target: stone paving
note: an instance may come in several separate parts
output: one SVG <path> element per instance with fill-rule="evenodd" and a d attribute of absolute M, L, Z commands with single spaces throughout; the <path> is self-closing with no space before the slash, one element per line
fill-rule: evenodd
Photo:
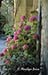
<path fill-rule="evenodd" d="M 1 36 L 0 37 L 0 52 L 2 52 L 5 47 L 6 49 L 6 41 L 5 37 Z M 3 62 L 0 57 L 0 66 L 1 67 L 1 65 L 3 65 Z M 3 75 L 1 73 L 3 73 L 3 71 L 1 71 L 1 68 L 0 69 L 1 74 L 0 72 L 0 75 Z"/>
<path fill-rule="evenodd" d="M 2 52 L 2 51 L 6 46 L 6 40 L 0 39 L 0 52 Z"/>

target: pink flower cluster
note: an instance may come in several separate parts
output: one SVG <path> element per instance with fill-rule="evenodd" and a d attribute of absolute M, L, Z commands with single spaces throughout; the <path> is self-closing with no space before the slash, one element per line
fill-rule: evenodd
<path fill-rule="evenodd" d="M 10 60 L 7 59 L 3 62 L 6 64 L 10 64 Z"/>
<path fill-rule="evenodd" d="M 4 51 L 0 53 L 0 57 L 4 56 L 4 54 L 5 56 L 8 51 L 8 48 L 6 48 L 2 50 Z M 10 49 L 13 50 L 17 48 L 17 46 L 15 45 L 11 45 Z"/>
<path fill-rule="evenodd" d="M 25 19 L 25 16 L 21 16 L 20 19 L 22 21 L 26 20 Z"/>
<path fill-rule="evenodd" d="M 33 39 L 39 39 L 39 35 L 38 34 L 34 34 L 33 37 Z"/>
<path fill-rule="evenodd" d="M 31 22 L 37 20 L 38 17 L 37 16 L 33 16 L 29 18 L 30 23 Z"/>
<path fill-rule="evenodd" d="M 20 28 L 23 26 L 23 22 L 19 22 L 19 24 L 18 24 Z"/>
<path fill-rule="evenodd" d="M 4 56 L 4 53 L 0 53 L 0 57 Z"/>
<path fill-rule="evenodd" d="M 22 31 L 20 27 L 18 30 L 14 32 L 14 38 L 13 36 L 14 41 L 18 40 L 19 39 L 18 36 L 21 32 Z"/>
<path fill-rule="evenodd" d="M 16 50 L 19 47 L 20 50 L 20 43 L 17 41 L 20 40 L 20 38 L 19 38 L 20 36 L 18 36 L 25 31 L 25 33 L 29 31 L 30 34 L 30 31 L 31 31 L 31 26 L 30 25 L 27 25 L 25 24 L 23 25 L 23 21 L 25 20 L 25 16 L 22 16 L 20 18 L 21 19 L 21 22 L 19 23 L 19 29 L 17 31 L 14 32 L 14 37 L 13 38 L 11 36 L 8 36 L 8 38 L 6 39 L 7 43 L 10 43 L 11 40 L 13 39 L 14 42 L 14 44 L 11 45 L 9 44 L 10 45 L 10 49 L 9 48 L 5 48 L 2 53 L 0 53 L 1 58 L 3 56 L 6 55 L 7 52 L 8 52 L 8 50 L 11 50 L 12 51 Z M 22 50 L 28 50 L 29 49 L 29 45 L 25 43 L 23 43 L 23 45 L 21 45 Z M 31 22 L 37 20 L 37 16 L 30 17 L 29 20 Z M 33 38 L 33 39 L 38 39 L 39 38 L 39 35 L 38 34 L 34 34 L 31 39 Z M 6 64 L 9 64 L 10 62 L 7 58 L 5 61 Z M 24 39 L 24 36 L 23 36 L 23 40 L 21 36 L 21 41 L 24 41 L 24 40 L 27 41 Z M 19 44 L 16 45 L 16 40 Z M 22 28 L 22 26 L 24 27 Z M 27 33 L 28 36 L 28 33 Z M 23 32 L 22 31 L 23 30 Z M 29 43 L 27 42 L 27 43 Z M 24 34 L 23 34 L 24 35 Z M 25 36 L 26 37 L 26 36 Z M 27 38 L 28 38 L 28 37 Z M 30 39 L 30 38 L 29 38 Z"/>
<path fill-rule="evenodd" d="M 30 25 L 26 25 L 25 24 L 24 29 L 27 31 L 31 30 L 31 26 Z"/>
<path fill-rule="evenodd" d="M 13 38 L 15 42 L 17 39 L 18 41 L 18 36 L 16 35 L 15 34 Z"/>
<path fill-rule="evenodd" d="M 9 37 L 5 40 L 8 42 L 10 42 L 12 38 L 11 36 L 7 36 Z"/>
<path fill-rule="evenodd" d="M 7 53 L 8 49 L 6 47 L 3 51 L 4 55 Z"/>
<path fill-rule="evenodd" d="M 18 29 L 18 30 L 14 32 L 14 36 L 17 35 L 19 35 L 21 32 L 21 28 Z"/>
<path fill-rule="evenodd" d="M 28 45 L 26 44 L 23 45 L 23 50 L 24 50 L 28 49 Z"/>
<path fill-rule="evenodd" d="M 6 48 L 2 50 L 4 51 L 0 53 L 0 55 L 1 57 L 5 55 L 7 53 L 8 49 L 9 48 Z"/>
<path fill-rule="evenodd" d="M 20 27 L 17 31 L 17 35 L 19 35 L 21 33 L 21 29 Z"/>
<path fill-rule="evenodd" d="M 16 45 L 12 45 L 11 47 L 11 51 L 12 50 L 16 49 Z"/>

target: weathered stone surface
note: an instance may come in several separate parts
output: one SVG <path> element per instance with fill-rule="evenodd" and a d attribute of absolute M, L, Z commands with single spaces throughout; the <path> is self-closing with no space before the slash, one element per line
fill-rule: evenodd
<path fill-rule="evenodd" d="M 47 75 L 48 75 L 48 0 L 43 0 L 42 3 L 42 49 L 41 50 L 42 60 L 45 62 L 47 70 Z"/>

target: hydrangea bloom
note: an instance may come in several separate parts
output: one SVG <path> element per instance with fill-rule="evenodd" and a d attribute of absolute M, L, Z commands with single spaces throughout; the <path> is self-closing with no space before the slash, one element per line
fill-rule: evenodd
<path fill-rule="evenodd" d="M 33 37 L 33 39 L 39 39 L 39 35 L 38 34 L 34 34 Z"/>
<path fill-rule="evenodd" d="M 18 26 L 19 24 L 19 27 L 22 27 L 23 23 L 24 22 L 19 22 Z"/>
<path fill-rule="evenodd" d="M 5 40 L 8 42 L 13 38 L 11 36 L 7 36 L 9 37 Z"/>
<path fill-rule="evenodd" d="M 4 54 L 6 54 L 8 50 L 6 47 L 3 51 Z"/>
<path fill-rule="evenodd" d="M 7 58 L 4 62 L 6 63 L 4 64 L 10 64 L 10 62 Z"/>
<path fill-rule="evenodd" d="M 1 53 L 0 54 L 1 57 L 5 55 L 4 54 L 3 52 Z"/>
<path fill-rule="evenodd" d="M 26 20 L 25 19 L 25 16 L 21 16 L 20 19 L 22 21 Z"/>
<path fill-rule="evenodd" d="M 24 29 L 27 31 L 31 30 L 31 26 L 27 25 L 23 27 L 25 28 Z"/>
<path fill-rule="evenodd" d="M 15 42 L 17 39 L 18 41 L 18 36 L 16 35 L 15 34 L 13 38 Z"/>
<path fill-rule="evenodd" d="M 11 50 L 13 50 L 17 47 L 14 45 L 13 45 L 11 46 Z"/>
<path fill-rule="evenodd" d="M 17 35 L 17 31 L 16 32 L 15 30 L 14 35 Z"/>
<path fill-rule="evenodd" d="M 21 33 L 21 29 L 20 27 L 17 31 L 17 35 L 19 35 Z"/>
<path fill-rule="evenodd" d="M 31 22 L 37 20 L 37 16 L 33 16 L 29 18 L 30 23 Z"/>
<path fill-rule="evenodd" d="M 26 44 L 24 45 L 23 46 L 23 50 L 27 49 L 28 47 L 28 45 Z"/>

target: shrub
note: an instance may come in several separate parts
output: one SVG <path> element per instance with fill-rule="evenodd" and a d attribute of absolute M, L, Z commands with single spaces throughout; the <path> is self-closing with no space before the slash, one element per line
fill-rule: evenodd
<path fill-rule="evenodd" d="M 3 56 L 4 62 L 5 63 L 5 66 L 7 69 L 8 70 L 8 73 L 13 73 L 16 72 L 17 67 L 26 67 L 29 64 L 29 65 L 35 65 L 35 64 L 38 64 L 38 54 L 37 53 L 39 52 L 36 50 L 36 42 L 38 40 L 39 36 L 36 34 L 36 31 L 37 31 L 37 24 L 38 22 L 37 22 L 37 18 L 34 17 L 35 19 L 32 19 L 31 23 L 30 20 L 26 20 L 26 18 L 25 17 L 22 18 L 21 16 L 21 22 L 19 23 L 19 25 L 18 25 L 18 30 L 15 31 L 14 33 L 14 37 L 12 38 L 9 35 L 7 39 L 7 48 L 5 50 L 4 49 L 2 53 L 0 53 L 0 56 Z M 32 66 L 29 66 L 32 67 Z M 10 68 L 10 71 L 9 71 Z M 24 19 L 23 18 L 24 18 Z M 23 20 L 22 19 L 23 19 Z M 11 74 L 12 75 L 12 74 Z"/>

